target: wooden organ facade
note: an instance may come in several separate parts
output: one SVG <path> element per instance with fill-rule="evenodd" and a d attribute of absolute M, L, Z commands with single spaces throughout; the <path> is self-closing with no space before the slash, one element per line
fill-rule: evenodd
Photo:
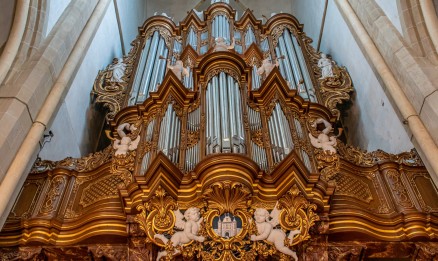
<path fill-rule="evenodd" d="M 236 11 L 228 3 L 216 2 L 201 13 L 190 11 L 185 19 L 177 24 L 164 15 L 150 17 L 142 26 L 130 52 L 121 62 L 124 66 L 110 65 L 98 74 L 92 91 L 96 102 L 108 108 L 107 121 L 112 145 L 103 150 L 79 159 L 68 158 L 58 162 L 37 161 L 27 179 L 0 235 L 0 260 L 151 260 L 162 254 L 162 259 L 207 260 L 294 260 L 293 256 L 283 246 L 296 253 L 298 260 L 424 260 L 438 260 L 438 193 L 434 184 L 415 151 L 394 155 L 382 151 L 366 152 L 343 143 L 331 126 L 339 123 L 341 112 L 338 105 L 349 100 L 353 87 L 346 69 L 331 62 L 332 75 L 324 75 L 319 65 L 321 54 L 315 51 L 297 19 L 288 14 L 275 14 L 265 22 L 256 19 L 249 9 L 238 19 Z M 292 239 L 279 243 L 269 239 L 256 239 L 263 234 L 261 226 L 268 221 L 270 233 L 295 233 Z M 224 215 L 235 223 L 233 236 L 227 237 L 217 234 L 217 223 Z M 199 217 L 188 232 L 184 226 L 189 224 L 191 209 L 196 209 Z M 256 220 L 259 209 L 269 214 L 264 222 Z"/>

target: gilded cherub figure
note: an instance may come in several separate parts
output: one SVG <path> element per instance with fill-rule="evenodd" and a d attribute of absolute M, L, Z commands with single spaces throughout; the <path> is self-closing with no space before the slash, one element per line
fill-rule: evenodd
<path fill-rule="evenodd" d="M 273 228 L 279 224 L 279 216 L 280 212 L 276 206 L 270 215 L 269 211 L 263 208 L 257 208 L 254 213 L 254 217 L 255 221 L 257 227 L 258 235 L 251 235 L 251 241 L 255 241 L 266 240 L 274 245 L 277 250 L 282 253 L 292 257 L 295 261 L 299 260 L 295 252 L 288 248 L 285 244 L 286 233 L 282 230 Z M 287 237 L 291 245 L 292 244 L 294 236 L 299 234 L 302 232 L 299 230 L 292 230 Z"/>
<path fill-rule="evenodd" d="M 174 233 L 170 239 L 174 247 L 188 243 L 192 240 L 202 242 L 206 239 L 202 236 L 196 236 L 200 228 L 200 225 L 203 219 L 200 217 L 200 213 L 199 208 L 191 207 L 185 211 L 184 215 L 178 210 L 174 211 L 176 219 L 175 226 L 176 227 L 184 230 Z M 155 234 L 153 238 L 159 239 L 166 244 L 169 240 L 162 234 Z M 168 254 L 166 250 L 159 252 L 157 256 L 157 261 Z M 173 254 L 175 256 L 181 252 L 176 248 Z M 183 218 L 187 220 L 185 222 Z"/>
<path fill-rule="evenodd" d="M 312 127 L 316 128 L 317 124 L 323 123 L 325 127 L 325 129 L 319 134 L 317 138 L 313 137 L 314 136 L 310 133 L 309 132 L 309 137 L 312 145 L 317 148 L 321 148 L 324 150 L 322 151 L 327 151 L 331 153 L 335 153 L 337 152 L 335 148 L 333 147 L 337 145 L 337 143 L 336 136 L 329 137 L 328 135 L 332 130 L 333 129 L 330 123 L 322 118 L 318 118 L 313 124 Z M 339 133 L 338 137 L 341 134 Z"/>
<path fill-rule="evenodd" d="M 131 151 L 136 149 L 140 140 L 140 135 L 138 135 L 136 139 L 133 141 L 126 135 L 125 130 L 133 131 L 137 129 L 136 128 L 135 126 L 128 123 L 123 123 L 117 127 L 117 132 L 121 138 L 121 140 L 117 139 L 115 139 L 113 146 L 114 149 L 116 149 L 115 155 L 125 155 L 129 151 L 127 150 Z"/>

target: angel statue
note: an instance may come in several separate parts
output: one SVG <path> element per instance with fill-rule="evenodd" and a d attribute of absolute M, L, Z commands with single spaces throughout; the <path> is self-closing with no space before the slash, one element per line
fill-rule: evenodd
<path fill-rule="evenodd" d="M 337 141 L 336 139 L 341 133 L 341 132 L 336 136 L 329 137 L 328 135 L 332 130 L 333 129 L 330 123 L 322 118 L 318 118 L 312 125 L 312 127 L 316 128 L 317 124 L 323 123 L 325 127 L 321 134 L 319 134 L 317 138 L 314 138 L 312 134 L 310 133 L 309 132 L 309 137 L 312 145 L 316 148 L 322 148 L 324 152 L 325 151 L 329 151 L 331 153 L 336 153 L 336 149 L 333 147 L 337 145 Z"/>
<path fill-rule="evenodd" d="M 188 75 L 189 77 L 189 70 L 186 68 L 184 68 L 183 63 L 181 60 L 177 60 L 173 66 L 168 64 L 170 63 L 170 59 L 168 59 L 167 69 L 168 67 L 177 77 L 181 82 L 183 76 L 187 77 Z"/>
<path fill-rule="evenodd" d="M 322 53 L 317 65 L 317 66 L 321 68 L 321 75 L 320 79 L 323 79 L 328 77 L 332 77 L 334 76 L 333 71 L 333 61 L 332 61 L 328 58 L 326 54 Z"/>
<path fill-rule="evenodd" d="M 125 130 L 133 131 L 137 129 L 136 128 L 135 126 L 128 123 L 123 123 L 117 127 L 117 132 L 121 138 L 121 140 L 117 139 L 115 139 L 113 146 L 114 149 L 116 149 L 115 155 L 125 155 L 129 151 L 127 150 L 131 151 L 136 149 L 140 140 L 140 135 L 138 135 L 136 139 L 133 141 L 126 135 Z"/>
<path fill-rule="evenodd" d="M 266 78 L 274 68 L 274 67 L 278 67 L 279 65 L 278 59 L 275 60 L 275 64 L 273 64 L 269 58 L 262 60 L 262 64 L 261 67 L 257 69 L 257 74 L 259 75 L 263 75 L 264 72 Z"/>
<path fill-rule="evenodd" d="M 255 241 L 266 240 L 274 245 L 277 250 L 282 253 L 293 257 L 295 261 L 299 260 L 295 252 L 288 248 L 285 244 L 286 233 L 281 229 L 273 228 L 279 224 L 279 219 L 280 211 L 276 206 L 271 213 L 267 210 L 263 208 L 257 208 L 254 213 L 254 217 L 255 221 L 257 227 L 258 235 L 251 235 L 251 241 Z M 288 236 L 289 243 L 292 244 L 294 236 L 302 232 L 299 230 L 291 230 Z"/>
<path fill-rule="evenodd" d="M 206 239 L 202 236 L 197 236 L 201 223 L 203 219 L 200 217 L 200 213 L 199 208 L 193 207 L 187 209 L 183 215 L 178 208 L 176 211 L 174 211 L 176 219 L 175 227 L 184 230 L 174 233 L 170 239 L 174 247 L 188 243 L 192 240 L 202 242 Z M 160 239 L 166 245 L 169 239 L 162 234 L 155 234 L 153 238 Z M 159 252 L 157 256 L 157 261 L 168 254 L 166 250 Z M 173 255 L 176 255 L 180 253 L 179 249 L 175 249 Z M 185 219 L 186 221 L 182 220 Z"/>
<path fill-rule="evenodd" d="M 215 40 L 215 46 L 213 51 L 215 52 L 220 51 L 228 51 L 230 49 L 234 49 L 235 43 L 235 38 L 232 38 L 232 42 L 231 45 L 227 45 L 224 38 L 222 37 L 217 37 Z"/>
<path fill-rule="evenodd" d="M 126 64 L 123 62 L 123 58 L 114 58 L 112 63 L 113 64 L 109 65 L 109 70 L 111 70 L 112 71 L 111 82 L 121 82 L 125 81 L 121 78 L 124 76 L 126 68 Z"/>

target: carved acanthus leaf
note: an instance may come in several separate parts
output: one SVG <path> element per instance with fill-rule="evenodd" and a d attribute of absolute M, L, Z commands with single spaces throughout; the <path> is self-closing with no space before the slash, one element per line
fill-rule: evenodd
<path fill-rule="evenodd" d="M 278 204 L 278 208 L 282 211 L 280 215 L 280 223 L 282 227 L 287 230 L 294 230 L 298 229 L 302 232 L 296 236 L 293 241 L 292 245 L 295 245 L 301 242 L 310 238 L 309 231 L 312 226 L 319 220 L 319 216 L 315 212 L 317 206 L 311 203 L 303 196 L 301 192 L 295 184 L 283 197 L 279 199 Z"/>

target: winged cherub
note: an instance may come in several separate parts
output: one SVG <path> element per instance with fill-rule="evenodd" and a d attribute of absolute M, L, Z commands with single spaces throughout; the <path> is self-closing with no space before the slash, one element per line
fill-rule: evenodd
<path fill-rule="evenodd" d="M 228 45 L 223 37 L 217 37 L 215 40 L 215 46 L 213 50 L 214 52 L 221 51 L 227 51 L 233 49 L 234 49 L 235 45 L 235 38 L 232 38 L 232 41 L 231 45 Z"/>
<path fill-rule="evenodd" d="M 322 148 L 324 152 L 325 151 L 329 151 L 331 153 L 336 153 L 336 149 L 333 147 L 337 145 L 337 141 L 336 139 L 340 134 L 340 133 L 335 137 L 336 136 L 329 137 L 328 135 L 332 130 L 333 129 L 330 123 L 322 118 L 318 118 L 312 125 L 312 127 L 316 128 L 317 124 L 323 123 L 325 127 L 323 131 L 319 134 L 317 138 L 313 137 L 314 136 L 310 133 L 309 132 L 309 137 L 313 146 L 317 148 Z"/>
<path fill-rule="evenodd" d="M 265 74 L 266 78 L 274 68 L 274 67 L 278 67 L 279 65 L 278 59 L 275 60 L 275 64 L 273 64 L 269 58 L 265 59 L 264 59 L 261 66 L 257 69 L 257 73 L 258 75 L 262 75 Z"/>
<path fill-rule="evenodd" d="M 138 135 L 136 139 L 133 141 L 126 135 L 125 130 L 133 131 L 137 129 L 136 128 L 135 126 L 128 123 L 123 123 L 117 127 L 117 132 L 121 138 L 121 140 L 117 139 L 115 139 L 113 146 L 114 149 L 116 149 L 115 155 L 125 155 L 129 151 L 127 150 L 131 151 L 136 149 L 140 140 L 140 135 Z"/>
<path fill-rule="evenodd" d="M 280 212 L 276 206 L 270 214 L 269 211 L 263 208 L 257 208 L 254 213 L 255 222 L 257 227 L 258 235 L 251 235 L 251 240 L 254 241 L 266 240 L 274 245 L 277 250 L 282 253 L 293 257 L 295 261 L 299 260 L 295 252 L 288 248 L 285 244 L 286 233 L 281 229 L 273 228 L 279 224 L 279 218 Z M 291 230 L 288 236 L 289 243 L 292 244 L 294 236 L 302 232 L 299 230 Z"/>
<path fill-rule="evenodd" d="M 174 233 L 170 239 L 174 247 L 188 243 L 192 240 L 202 242 L 206 239 L 202 236 L 197 236 L 201 223 L 203 219 L 200 217 L 200 213 L 199 208 L 191 207 L 185 211 L 184 215 L 178 210 L 174 211 L 176 219 L 175 227 L 184 230 Z M 162 234 L 155 234 L 154 237 L 156 239 L 161 239 L 166 245 L 169 239 Z M 166 250 L 159 252 L 157 256 L 157 261 L 168 254 Z M 173 255 L 176 255 L 180 253 L 179 249 L 175 249 Z M 186 218 L 186 221 L 182 220 Z"/>
<path fill-rule="evenodd" d="M 177 60 L 173 66 L 168 64 L 170 63 L 170 59 L 168 59 L 167 69 L 168 67 L 177 77 L 181 82 L 183 76 L 187 77 L 188 75 L 189 77 L 189 72 L 187 68 L 184 68 L 183 63 L 181 60 Z"/>

